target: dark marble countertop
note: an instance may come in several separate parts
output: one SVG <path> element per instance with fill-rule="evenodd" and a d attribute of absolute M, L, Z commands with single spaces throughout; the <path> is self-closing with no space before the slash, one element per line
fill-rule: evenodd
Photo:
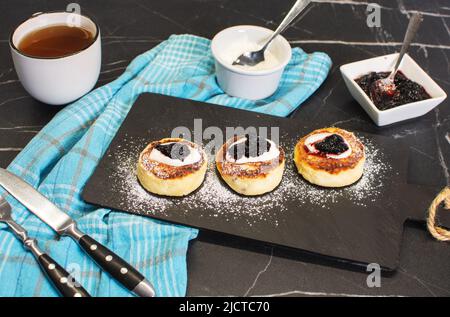
<path fill-rule="evenodd" d="M 366 24 L 367 1 L 325 0 L 314 4 L 300 21 L 284 33 L 293 46 L 301 46 L 306 52 L 321 51 L 328 53 L 334 62 L 328 81 L 292 115 L 292 119 L 320 120 L 324 126 L 336 124 L 345 128 L 376 133 L 406 142 L 409 146 L 408 169 L 408 181 L 435 193 L 450 182 L 449 170 L 450 154 L 450 100 L 446 101 L 421 118 L 379 129 L 346 90 L 338 67 L 345 63 L 398 51 L 402 42 L 408 14 L 415 10 L 423 12 L 424 21 L 409 53 L 437 82 L 445 91 L 450 92 L 450 0 L 376 0 L 381 6 L 381 28 L 369 28 Z M 324 258 L 309 254 L 293 254 L 283 250 L 204 232 L 190 246 L 188 256 L 189 283 L 187 295 L 192 296 L 219 295 L 233 296 L 252 295 L 280 296 L 299 295 L 393 295 L 450 296 L 450 245 L 433 240 L 425 228 L 424 223 L 408 222 L 405 227 L 398 271 L 381 277 L 381 288 L 369 288 L 366 283 L 367 273 L 350 270 Z M 89 1 L 78 1 L 85 13 L 96 18 L 102 30 L 103 62 L 99 86 L 119 76 L 133 57 L 151 48 L 172 34 L 191 33 L 209 38 L 225 27 L 240 24 L 252 24 L 275 28 L 293 1 L 255 0 L 175 0 Z M 0 166 L 5 167 L 31 139 L 60 109 L 37 102 L 28 95 L 20 85 L 13 67 L 8 45 L 9 33 L 19 21 L 35 12 L 65 9 L 65 3 L 39 0 L 2 1 L 0 8 L 0 97 Z M 428 205 L 433 195 L 425 196 L 427 201 L 421 201 L 421 208 Z"/>

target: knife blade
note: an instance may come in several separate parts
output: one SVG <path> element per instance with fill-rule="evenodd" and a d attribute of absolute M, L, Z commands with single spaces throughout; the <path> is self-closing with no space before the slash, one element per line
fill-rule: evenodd
<path fill-rule="evenodd" d="M 30 210 L 37 216 L 46 223 L 54 230 L 60 234 L 62 234 L 65 229 L 73 223 L 72 219 L 36 190 L 30 185 L 9 171 L 0 168 L 0 185 L 4 188 L 22 204 Z"/>
<path fill-rule="evenodd" d="M 69 236 L 77 242 L 81 247 L 99 266 L 129 290 L 139 296 L 146 297 L 152 297 L 156 295 L 153 287 L 149 281 L 133 267 L 113 252 L 91 237 L 78 229 L 75 221 L 68 215 L 38 191 L 32 186 L 14 174 L 4 169 L 0 168 L 0 185 L 28 209 L 59 234 Z"/>

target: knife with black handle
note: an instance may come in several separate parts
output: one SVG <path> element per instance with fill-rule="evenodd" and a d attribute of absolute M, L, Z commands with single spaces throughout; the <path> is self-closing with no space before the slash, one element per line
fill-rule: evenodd
<path fill-rule="evenodd" d="M 85 233 L 80 236 L 79 230 L 77 233 L 75 227 L 69 230 L 75 233 L 69 233 L 66 234 L 76 239 L 81 247 L 102 269 L 110 274 L 114 278 L 129 290 L 141 297 L 154 297 L 155 293 L 151 284 L 145 278 L 142 274 L 120 257 L 103 245 Z"/>
<path fill-rule="evenodd" d="M 0 168 L 0 185 L 6 189 L 9 193 L 54 230 L 61 235 L 69 236 L 74 239 L 89 256 L 91 256 L 98 265 L 129 290 L 138 296 L 145 297 L 154 297 L 155 293 L 154 289 L 150 282 L 146 280 L 144 276 L 124 260 L 106 247 L 78 229 L 74 220 L 29 184 L 9 171 Z"/>

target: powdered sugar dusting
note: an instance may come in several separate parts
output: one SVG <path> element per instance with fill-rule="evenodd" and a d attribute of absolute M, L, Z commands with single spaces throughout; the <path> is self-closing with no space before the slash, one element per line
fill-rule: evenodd
<path fill-rule="evenodd" d="M 297 209 L 307 205 L 332 211 L 334 204 L 345 203 L 349 208 L 353 205 L 365 207 L 378 199 L 382 189 L 392 170 L 385 158 L 385 154 L 369 140 L 365 138 L 360 138 L 366 147 L 366 162 L 363 176 L 358 182 L 348 187 L 336 189 L 321 188 L 310 184 L 298 174 L 292 159 L 295 144 L 281 144 L 286 151 L 286 166 L 283 178 L 280 185 L 272 192 L 258 197 L 246 197 L 235 193 L 222 181 L 220 176 L 216 171 L 213 157 L 209 157 L 209 166 L 204 183 L 199 189 L 187 197 L 179 198 L 160 197 L 149 193 L 141 187 L 135 173 L 137 161 L 140 152 L 147 142 L 143 140 L 129 140 L 127 148 L 117 148 L 113 158 L 115 169 L 110 176 L 113 190 L 126 198 L 120 203 L 120 207 L 126 210 L 153 215 L 166 215 L 173 212 L 180 213 L 194 213 L 198 217 L 218 217 L 223 218 L 227 221 L 241 220 L 250 226 L 259 221 L 270 222 L 276 227 L 280 218 L 280 213 L 291 212 L 287 209 L 294 204 Z"/>

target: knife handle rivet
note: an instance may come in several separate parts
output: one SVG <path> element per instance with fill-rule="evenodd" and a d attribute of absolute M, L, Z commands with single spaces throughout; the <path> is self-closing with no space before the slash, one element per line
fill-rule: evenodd
<path fill-rule="evenodd" d="M 112 261 L 113 257 L 111 255 L 107 255 L 105 258 L 106 261 L 108 262 Z"/>
<path fill-rule="evenodd" d="M 52 263 L 48 265 L 48 269 L 50 270 L 54 270 L 56 266 L 54 266 L 56 265 Z"/>
<path fill-rule="evenodd" d="M 93 252 L 94 251 L 97 249 L 97 245 L 95 244 L 94 244 L 90 246 L 90 248 Z"/>
<path fill-rule="evenodd" d="M 67 283 L 68 279 L 66 277 L 62 277 L 60 280 L 60 283 L 64 284 Z"/>
<path fill-rule="evenodd" d="M 75 292 L 74 297 L 82 297 L 80 293 L 76 293 Z"/>
<path fill-rule="evenodd" d="M 126 274 L 128 271 L 128 269 L 126 268 L 121 268 L 120 271 L 121 274 Z"/>

